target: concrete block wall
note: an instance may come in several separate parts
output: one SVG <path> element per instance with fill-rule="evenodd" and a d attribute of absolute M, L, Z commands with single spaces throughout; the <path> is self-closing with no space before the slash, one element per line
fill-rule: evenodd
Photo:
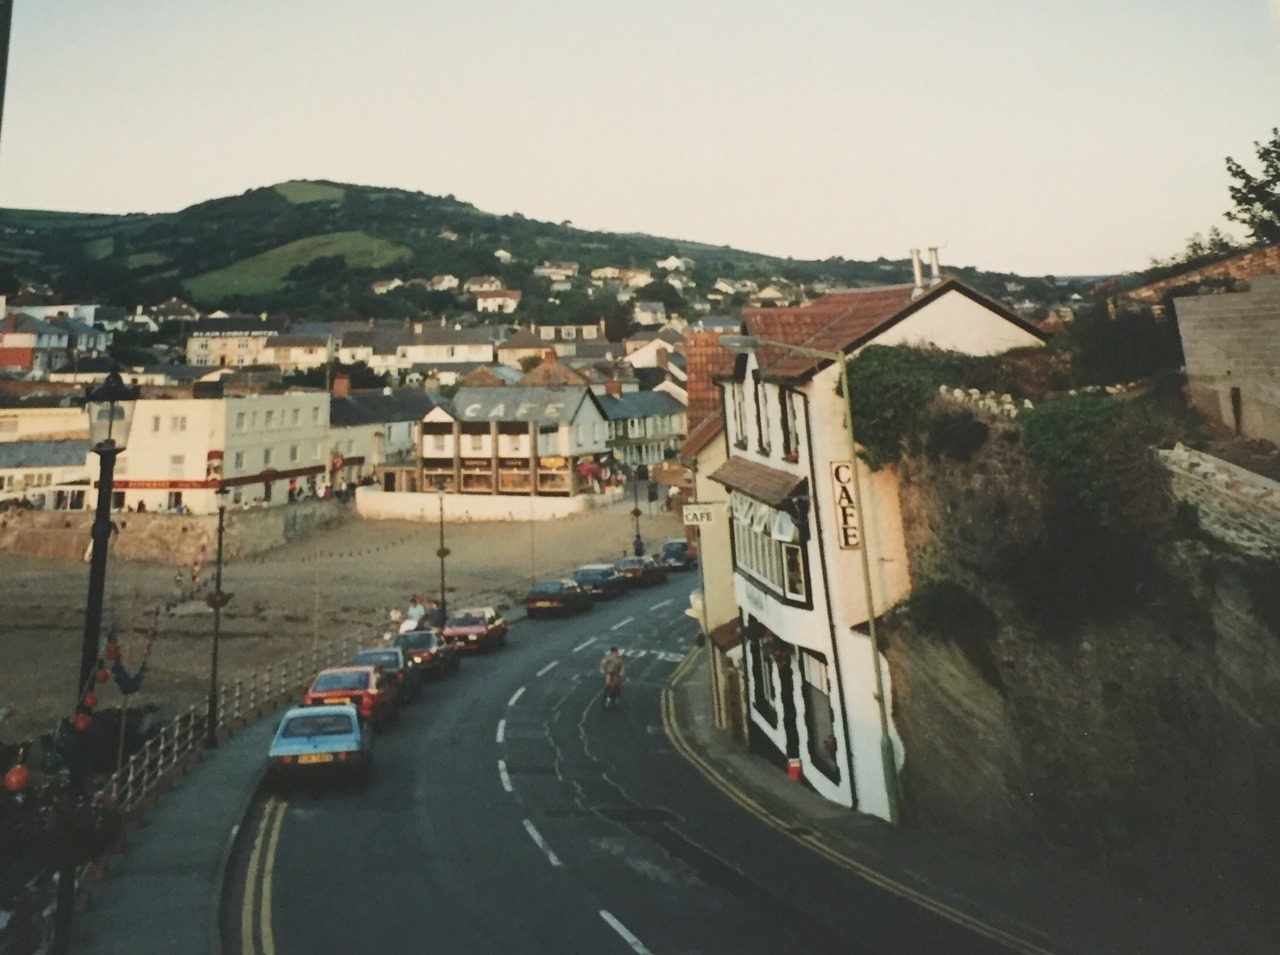
<path fill-rule="evenodd" d="M 1190 398 L 1197 409 L 1234 430 L 1236 424 L 1231 389 L 1239 389 L 1241 435 L 1280 443 L 1280 276 L 1259 277 L 1248 292 L 1187 297 L 1176 300 L 1177 321 L 1183 345 Z"/>
<path fill-rule="evenodd" d="M 1202 529 L 1214 537 L 1246 554 L 1266 559 L 1280 559 L 1280 484 L 1209 455 L 1177 445 L 1173 450 L 1157 452 L 1170 477 L 1172 492 L 1179 501 L 1194 505 L 1198 512 Z"/>

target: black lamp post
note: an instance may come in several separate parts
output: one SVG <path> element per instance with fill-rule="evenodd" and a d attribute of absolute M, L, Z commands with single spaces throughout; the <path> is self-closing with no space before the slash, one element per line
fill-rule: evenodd
<path fill-rule="evenodd" d="M 634 505 L 630 515 L 634 518 L 635 530 L 635 537 L 640 538 L 640 524 L 641 510 L 639 507 L 639 485 L 638 470 L 633 470 L 632 478 Z"/>
<path fill-rule="evenodd" d="M 439 525 L 439 545 L 436 554 L 439 559 L 440 571 L 440 596 L 439 598 L 441 627 L 447 620 L 446 569 L 446 559 L 451 552 L 445 545 L 444 501 L 445 495 L 443 482 L 437 486 Z"/>
<path fill-rule="evenodd" d="M 220 486 L 217 491 L 218 501 L 218 516 L 214 591 L 205 598 L 214 613 L 211 655 L 210 681 L 206 722 L 205 744 L 207 748 L 216 748 L 219 711 L 218 659 L 220 636 L 221 609 L 230 601 L 232 594 L 223 594 L 222 585 L 223 553 L 226 505 L 226 498 L 229 492 L 225 486 Z"/>
<path fill-rule="evenodd" d="M 125 384 L 119 373 L 113 370 L 98 387 L 86 390 L 85 405 L 89 418 L 89 437 L 91 449 L 100 459 L 99 483 L 95 517 L 91 533 L 92 543 L 89 581 L 78 680 L 77 703 L 88 688 L 100 656 L 100 638 L 108 545 L 112 529 L 111 510 L 114 471 L 117 457 L 126 448 L 139 389 Z"/>

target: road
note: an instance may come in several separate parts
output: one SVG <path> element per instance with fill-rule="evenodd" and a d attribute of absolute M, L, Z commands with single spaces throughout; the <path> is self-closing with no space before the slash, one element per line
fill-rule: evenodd
<path fill-rule="evenodd" d="M 292 955 L 303 952 L 612 953 L 764 953 L 993 952 L 995 944 L 833 865 L 750 815 L 709 784 L 671 745 L 662 730 L 662 687 L 689 647 L 695 627 L 683 613 L 694 574 L 604 603 L 578 618 L 516 622 L 505 650 L 464 660 L 460 673 L 433 684 L 378 738 L 375 777 L 367 790 L 260 796 L 245 821 L 228 872 L 222 915 L 225 950 L 243 955 Z M 597 662 L 615 644 L 628 658 L 628 679 L 620 708 L 602 711 Z"/>

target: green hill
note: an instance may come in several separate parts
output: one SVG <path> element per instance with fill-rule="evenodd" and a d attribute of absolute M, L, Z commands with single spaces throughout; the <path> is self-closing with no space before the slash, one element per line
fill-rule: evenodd
<path fill-rule="evenodd" d="M 398 317 L 454 311 L 463 307 L 453 296 L 411 286 L 377 297 L 369 288 L 379 278 L 426 278 L 443 272 L 463 277 L 493 273 L 528 296 L 520 309 L 530 320 L 556 320 L 556 308 L 567 318 L 601 308 L 580 289 L 566 294 L 560 304 L 548 304 L 549 288 L 531 270 L 545 259 L 580 262 L 583 275 L 600 265 L 653 268 L 655 261 L 672 254 L 693 258 L 697 289 L 708 290 L 718 277 L 768 281 L 778 277 L 797 283 L 827 282 L 850 286 L 910 281 L 910 264 L 903 258 L 859 262 L 836 257 L 821 261 L 795 260 L 696 242 L 636 234 L 594 232 L 521 216 L 488 214 L 453 197 L 322 181 L 292 181 L 203 202 L 173 213 L 115 215 L 0 209 L 0 293 L 20 283 L 46 283 L 64 297 L 132 307 L 178 296 L 211 308 L 252 311 L 284 311 L 318 317 Z M 1019 295 L 1051 297 L 1061 290 L 1039 280 L 951 266 L 947 270 L 994 294 L 1005 295 L 1005 280 L 1016 280 L 1027 290 Z M 505 266 L 493 256 L 501 248 L 516 258 Z"/>

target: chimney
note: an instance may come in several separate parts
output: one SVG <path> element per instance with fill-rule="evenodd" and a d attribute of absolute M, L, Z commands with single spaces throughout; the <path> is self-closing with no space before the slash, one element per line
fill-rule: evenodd
<path fill-rule="evenodd" d="M 555 363 L 558 359 L 558 353 L 553 349 L 546 349 L 543 353 L 543 361 L 549 363 Z"/>
<path fill-rule="evenodd" d="M 939 285 L 942 281 L 939 262 L 938 247 L 929 247 L 930 265 L 931 272 L 930 279 L 930 286 Z"/>
<path fill-rule="evenodd" d="M 422 335 L 423 331 L 423 322 L 415 322 L 412 327 L 415 335 Z"/>
<path fill-rule="evenodd" d="M 619 396 L 622 390 L 620 382 L 615 377 L 609 377 L 604 384 L 604 389 L 606 394 L 614 396 Z"/>
<path fill-rule="evenodd" d="M 664 368 L 668 368 L 669 354 L 667 349 L 659 347 L 656 351 L 655 358 L 657 367 Z"/>
<path fill-rule="evenodd" d="M 331 389 L 331 396 L 335 398 L 341 398 L 350 396 L 350 378 L 348 374 L 338 373 L 333 379 Z"/>
<path fill-rule="evenodd" d="M 443 328 L 447 327 L 446 317 L 442 315 L 440 318 L 440 327 Z"/>
<path fill-rule="evenodd" d="M 911 254 L 914 280 L 914 290 L 912 296 L 914 298 L 919 296 L 923 290 L 923 271 L 921 258 L 919 249 L 910 249 Z"/>

